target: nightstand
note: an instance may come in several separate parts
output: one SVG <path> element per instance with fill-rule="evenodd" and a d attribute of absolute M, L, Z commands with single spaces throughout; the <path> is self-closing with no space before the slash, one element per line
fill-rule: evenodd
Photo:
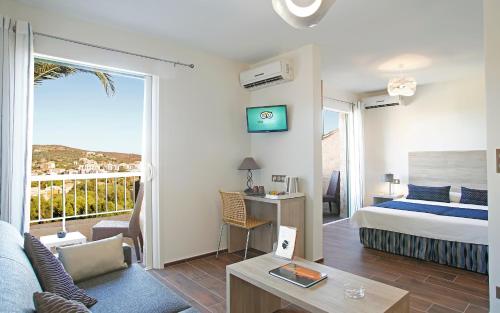
<path fill-rule="evenodd" d="M 375 194 L 377 195 L 372 195 L 373 203 L 375 205 L 385 202 L 393 200 L 400 198 L 404 197 L 403 196 L 402 194 L 395 194 L 391 195 L 387 194 Z"/>

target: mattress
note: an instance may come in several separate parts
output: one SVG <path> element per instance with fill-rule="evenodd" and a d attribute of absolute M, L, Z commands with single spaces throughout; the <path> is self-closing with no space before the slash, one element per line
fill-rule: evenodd
<path fill-rule="evenodd" d="M 366 228 L 377 229 L 407 234 L 423 237 L 442 240 L 487 245 L 488 243 L 488 221 L 468 218 L 444 216 L 427 213 L 400 210 L 370 206 L 358 210 L 351 218 L 351 222 L 356 224 L 360 228 Z M 455 203 L 445 203 L 419 200 L 399 199 L 395 201 L 400 201 L 441 206 L 448 206 L 457 208 L 476 209 L 487 210 L 486 206 Z"/>

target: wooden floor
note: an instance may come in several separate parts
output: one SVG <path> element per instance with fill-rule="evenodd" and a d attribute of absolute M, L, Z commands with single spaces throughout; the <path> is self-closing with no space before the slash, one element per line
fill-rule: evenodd
<path fill-rule="evenodd" d="M 473 313 L 488 313 L 488 276 L 436 264 L 388 254 L 374 250 L 363 248 L 359 242 L 357 229 L 350 225 L 347 219 L 324 227 L 324 263 L 330 266 L 407 290 L 411 291 L 411 313 L 418 313 L 424 312 L 433 313 L 454 313 L 458 312 Z M 217 259 L 212 256 L 167 267 L 166 269 L 153 271 L 153 275 L 157 277 L 165 284 L 183 297 L 201 312 L 225 312 L 225 266 L 242 260 L 241 255 L 231 254 L 223 254 Z"/>

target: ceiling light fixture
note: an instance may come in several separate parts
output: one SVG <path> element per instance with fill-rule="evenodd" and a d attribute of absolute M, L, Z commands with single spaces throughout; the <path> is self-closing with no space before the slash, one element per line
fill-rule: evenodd
<path fill-rule="evenodd" d="M 298 28 L 298 29 L 312 27 L 316 26 L 336 0 L 272 0 L 273 9 L 283 20 L 293 27 Z"/>
<path fill-rule="evenodd" d="M 399 68 L 400 76 L 390 79 L 387 86 L 387 90 L 390 96 L 402 96 L 409 97 L 414 95 L 416 91 L 417 84 L 416 79 L 412 77 L 404 76 L 403 73 L 404 65 L 400 63 Z"/>
<path fill-rule="evenodd" d="M 390 96 L 405 96 L 409 97 L 414 95 L 416 91 L 417 83 L 415 79 L 411 77 L 406 77 L 403 76 L 390 79 L 387 88 L 388 92 Z"/>

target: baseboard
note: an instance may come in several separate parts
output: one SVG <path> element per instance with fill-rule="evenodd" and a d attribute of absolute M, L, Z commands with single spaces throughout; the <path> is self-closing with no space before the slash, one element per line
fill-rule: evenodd
<path fill-rule="evenodd" d="M 164 267 L 172 266 L 178 264 L 186 262 L 191 261 L 198 259 L 203 258 L 214 255 L 218 252 L 214 251 L 212 252 L 211 252 L 195 256 L 183 259 L 182 259 L 167 263 L 164 264 Z M 219 251 L 219 255 L 221 253 L 226 253 L 228 249 L 224 249 Z"/>

